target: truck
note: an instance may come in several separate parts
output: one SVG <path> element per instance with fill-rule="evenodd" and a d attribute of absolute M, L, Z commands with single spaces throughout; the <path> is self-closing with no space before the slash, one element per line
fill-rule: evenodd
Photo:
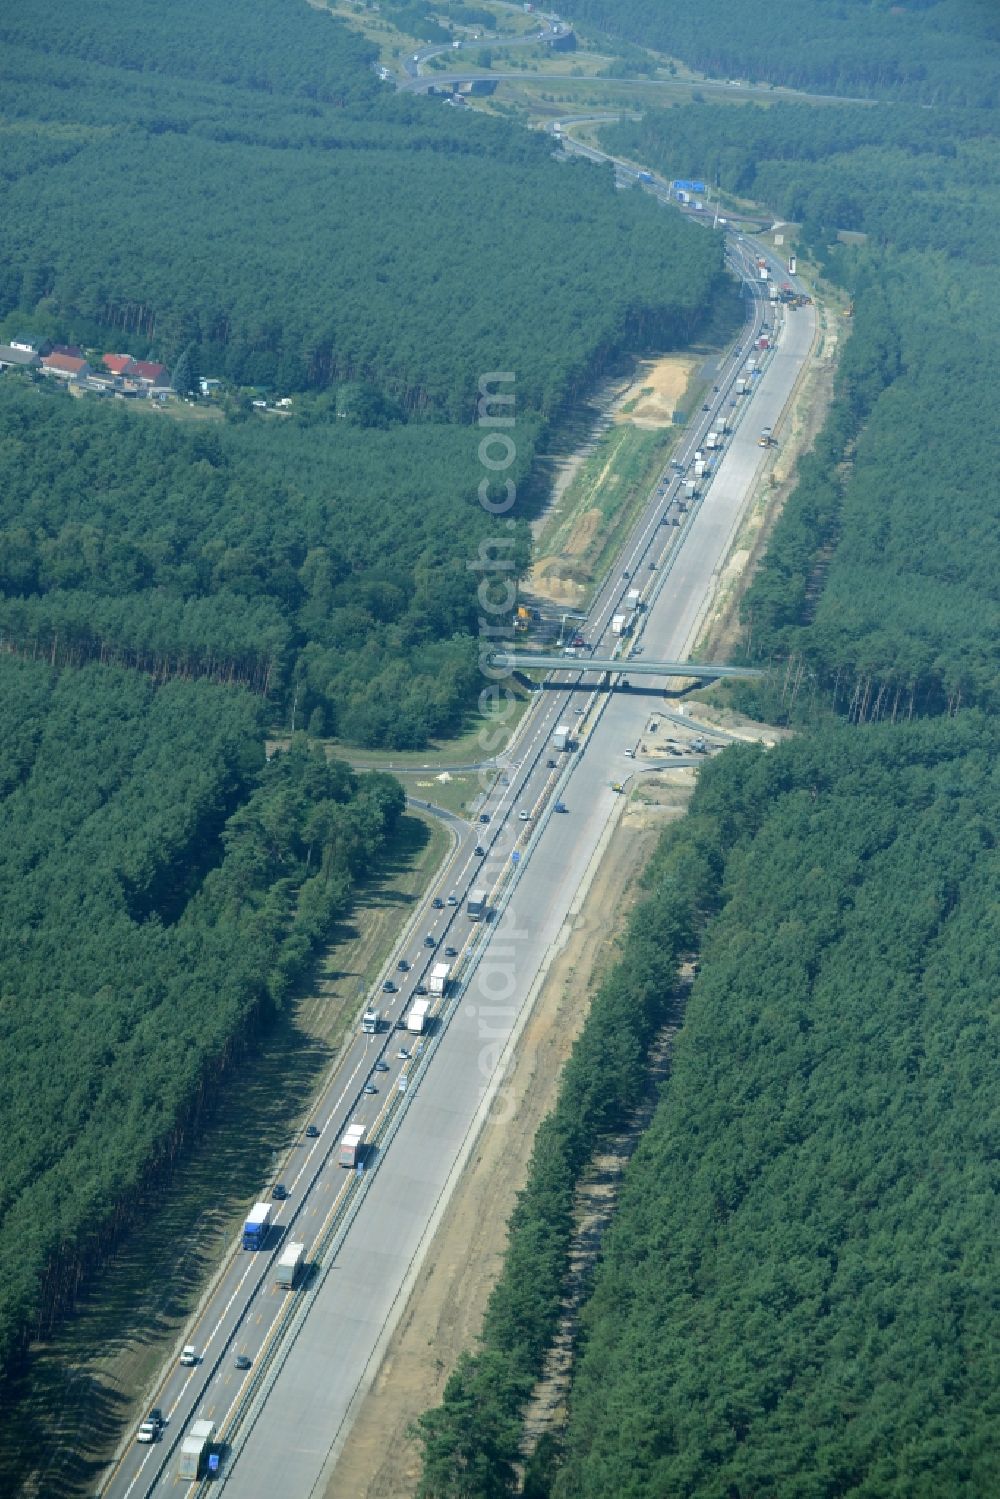
<path fill-rule="evenodd" d="M 215 1434 L 215 1422 L 201 1418 L 193 1423 L 189 1435 L 182 1441 L 178 1469 L 178 1477 L 192 1480 L 201 1478 L 206 1471 L 208 1459 Z"/>
<path fill-rule="evenodd" d="M 747 393 L 748 385 L 748 381 L 744 376 L 737 379 L 735 386 L 735 391 L 737 396 L 742 396 Z"/>
<path fill-rule="evenodd" d="M 788 270 L 790 275 L 795 275 L 797 267 L 797 258 L 793 255 L 788 258 Z"/>
<path fill-rule="evenodd" d="M 251 1210 L 244 1222 L 242 1240 L 243 1250 L 255 1250 L 260 1248 L 266 1240 L 271 1220 L 272 1206 L 270 1202 L 257 1202 Z"/>
<path fill-rule="evenodd" d="M 760 282 L 767 282 L 769 278 L 769 272 L 766 266 L 764 266 L 759 268 L 758 274 Z"/>
<path fill-rule="evenodd" d="M 760 351 L 765 352 L 770 348 L 770 339 L 768 334 L 762 334 L 757 341 L 757 346 Z"/>
<path fill-rule="evenodd" d="M 569 750 L 571 733 L 570 725 L 560 724 L 555 729 L 552 736 L 552 747 L 556 750 L 561 752 Z"/>
<path fill-rule="evenodd" d="M 431 995 L 443 996 L 447 990 L 451 970 L 449 963 L 437 963 L 432 967 L 428 986 Z"/>
<path fill-rule="evenodd" d="M 768 293 L 769 299 L 772 303 L 777 303 L 779 300 L 779 291 L 776 283 L 772 282 L 769 287 Z"/>
<path fill-rule="evenodd" d="M 718 413 L 716 421 L 717 430 L 720 436 L 724 435 L 729 430 L 730 421 L 728 413 L 724 411 Z"/>
<path fill-rule="evenodd" d="M 694 468 L 695 480 L 700 479 L 705 476 L 707 469 L 707 464 L 705 459 L 698 459 L 695 463 Z"/>
<path fill-rule="evenodd" d="M 406 1027 L 407 1031 L 418 1035 L 424 1032 L 430 1005 L 430 999 L 416 999 L 413 1004 L 407 1016 Z"/>
<path fill-rule="evenodd" d="M 487 912 L 487 891 L 478 888 L 470 893 L 467 903 L 467 914 L 470 920 L 474 921 L 485 920 Z"/>
<path fill-rule="evenodd" d="M 626 636 L 630 633 L 631 625 L 631 613 L 624 611 L 614 615 L 611 622 L 612 634 L 617 637 L 622 637 Z"/>
<path fill-rule="evenodd" d="M 693 500 L 697 498 L 698 490 L 696 481 L 692 479 L 685 482 L 684 491 L 686 499 Z"/>
<path fill-rule="evenodd" d="M 626 603 L 629 608 L 634 610 L 639 611 L 641 607 L 641 590 L 638 588 L 630 588 L 626 595 Z"/>
<path fill-rule="evenodd" d="M 338 1161 L 341 1167 L 351 1169 L 357 1166 L 363 1159 L 365 1147 L 365 1125 L 358 1123 L 350 1124 L 341 1139 Z"/>
<path fill-rule="evenodd" d="M 711 431 L 706 438 L 706 448 L 710 450 L 717 449 L 720 445 L 720 438 L 717 431 Z"/>
<path fill-rule="evenodd" d="M 637 174 L 638 181 L 642 183 L 652 184 L 655 181 L 652 173 L 646 170 L 640 170 Z"/>
<path fill-rule="evenodd" d="M 758 439 L 758 446 L 765 448 L 770 447 L 774 441 L 771 428 L 766 426 L 761 432 Z"/>
<path fill-rule="evenodd" d="M 380 1013 L 377 1008 L 369 1007 L 363 1013 L 361 1028 L 364 1034 L 374 1035 L 378 1034 L 380 1027 Z"/>
<path fill-rule="evenodd" d="M 303 1268 L 305 1249 L 304 1244 L 291 1241 L 283 1251 L 277 1262 L 275 1273 L 275 1285 L 283 1289 L 294 1289 Z"/>

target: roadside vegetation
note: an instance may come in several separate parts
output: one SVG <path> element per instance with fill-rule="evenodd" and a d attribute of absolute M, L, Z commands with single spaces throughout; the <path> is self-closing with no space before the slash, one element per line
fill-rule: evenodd
<path fill-rule="evenodd" d="M 70 1307 L 82 1281 L 106 1261 L 152 1186 L 184 1151 L 210 1091 L 216 1093 L 270 1012 L 282 1007 L 349 906 L 358 875 L 377 858 L 403 811 L 403 794 L 390 776 L 360 776 L 300 744 L 264 763 L 258 710 L 250 696 L 199 683 L 152 684 L 139 674 L 97 665 L 61 674 L 49 666 L 0 657 L 5 730 L 2 787 L 5 834 L 0 865 L 3 1093 L 0 1118 L 6 1144 L 0 1199 L 3 1270 L 0 1280 L 0 1366 L 8 1367 Z"/>

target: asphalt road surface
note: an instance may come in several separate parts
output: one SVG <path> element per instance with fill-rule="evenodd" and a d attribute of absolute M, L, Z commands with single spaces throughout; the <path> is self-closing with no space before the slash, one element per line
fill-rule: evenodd
<path fill-rule="evenodd" d="M 182 1341 L 196 1345 L 199 1363 L 189 1368 L 172 1361 L 152 1399 L 169 1417 L 162 1439 L 146 1447 L 129 1441 L 100 1491 L 116 1499 L 198 1492 L 177 1474 L 180 1441 L 196 1417 L 215 1421 L 221 1446 L 220 1486 L 237 1499 L 320 1496 L 403 1305 L 441 1211 L 489 1109 L 504 1109 L 504 1070 L 584 872 L 598 853 L 617 799 L 611 783 L 627 780 L 652 710 L 663 707 L 659 685 L 613 686 L 568 659 L 566 671 L 550 676 L 475 824 L 452 819 L 453 854 L 385 971 L 395 990 L 378 995 L 381 1031 L 355 1037 L 313 1111 L 316 1138 L 302 1137 L 279 1170 L 288 1200 L 274 1202 L 273 1226 L 263 1250 L 233 1249 Z M 735 422 L 703 497 L 680 510 L 685 474 L 667 468 L 581 632 L 602 657 L 617 645 L 610 623 L 630 588 L 641 588 L 645 604 L 636 645 L 651 659 L 682 659 L 689 651 L 765 453 L 756 443 L 761 427 L 779 429 L 789 396 L 812 346 L 816 322 L 811 307 L 784 314 L 750 398 L 735 397 L 735 381 L 772 309 L 760 296 L 750 244 L 733 237 L 730 257 L 747 278 L 747 324 L 737 348 L 720 360 L 711 408 L 693 420 L 675 459 L 686 469 L 722 410 Z M 417 985 L 429 986 L 430 967 L 443 960 L 452 966 L 451 994 L 436 1001 L 431 1025 L 421 1035 L 405 1029 Z M 351 1121 L 363 1124 L 371 1144 L 363 1174 L 338 1165 L 338 1141 Z M 303 1242 L 308 1271 L 294 1291 L 275 1286 L 277 1261 L 285 1244 Z M 474 923 L 466 912 L 467 895 L 478 886 L 489 890 L 492 920 Z M 569 723 L 578 747 L 571 753 L 553 751 L 552 730 Z"/>

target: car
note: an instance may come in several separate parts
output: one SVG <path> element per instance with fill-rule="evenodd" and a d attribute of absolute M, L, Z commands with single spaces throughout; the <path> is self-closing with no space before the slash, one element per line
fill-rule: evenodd
<path fill-rule="evenodd" d="M 629 581 L 631 577 L 631 572 L 626 570 L 622 573 L 622 577 L 623 581 Z"/>
<path fill-rule="evenodd" d="M 671 525 L 676 527 L 680 525 L 679 517 L 674 516 L 671 521 Z"/>
<path fill-rule="evenodd" d="M 635 757 L 635 750 L 631 747 L 626 747 L 624 751 L 625 757 L 632 759 L 636 758 Z"/>
<path fill-rule="evenodd" d="M 443 909 L 444 905 L 443 899 L 439 897 L 435 897 L 432 901 L 432 908 L 438 910 Z"/>
<path fill-rule="evenodd" d="M 577 706 L 574 711 L 577 716 L 582 716 L 584 712 L 584 708 L 581 706 Z"/>
<path fill-rule="evenodd" d="M 489 824 L 490 820 L 490 814 L 486 813 L 481 813 L 479 816 L 479 823 L 483 825 Z"/>
<path fill-rule="evenodd" d="M 377 1072 L 386 1072 L 390 1070 L 388 1065 L 384 1060 L 380 1060 L 374 1064 L 374 1070 Z"/>
<path fill-rule="evenodd" d="M 235 1359 L 235 1367 L 239 1370 L 249 1370 L 252 1366 L 252 1360 L 246 1353 L 239 1353 Z"/>
<path fill-rule="evenodd" d="M 432 934 L 428 933 L 424 939 L 424 944 L 425 948 L 433 948 L 437 946 L 437 939 Z"/>
<path fill-rule="evenodd" d="M 376 1086 L 373 1083 L 369 1082 L 363 1086 L 363 1093 L 369 1096 L 377 1094 L 378 1090 Z"/>
<path fill-rule="evenodd" d="M 568 809 L 565 803 L 561 801 L 557 801 L 555 804 L 554 809 L 556 813 L 567 813 Z"/>
<path fill-rule="evenodd" d="M 404 1075 L 399 1077 L 397 1084 L 397 1090 L 401 1093 L 407 1092 L 408 1082 L 408 1077 Z"/>
<path fill-rule="evenodd" d="M 311 1124 L 306 1127 L 305 1134 L 307 1138 L 314 1139 L 319 1137 L 320 1131 L 318 1127 L 314 1124 Z"/>
<path fill-rule="evenodd" d="M 551 769 L 555 769 L 557 763 L 555 759 L 549 758 L 546 762 L 546 768 Z"/>
<path fill-rule="evenodd" d="M 271 1194 L 273 1200 L 278 1201 L 282 1201 L 286 1200 L 288 1196 L 288 1191 L 282 1183 L 278 1183 L 273 1186 Z"/>
<path fill-rule="evenodd" d="M 530 813 L 526 810 L 523 809 L 519 811 L 518 816 L 519 820 L 526 822 L 530 820 Z"/>
<path fill-rule="evenodd" d="M 179 1362 L 183 1366 L 192 1367 L 198 1364 L 199 1358 L 197 1351 L 194 1345 L 185 1345 L 180 1356 Z"/>
<path fill-rule="evenodd" d="M 385 979 L 382 986 L 382 991 L 389 994 L 397 992 L 397 986 L 394 981 L 390 979 Z"/>
<path fill-rule="evenodd" d="M 412 966 L 406 958 L 401 958 L 398 962 L 397 967 L 399 972 L 408 972 Z"/>
<path fill-rule="evenodd" d="M 429 993 L 426 985 L 422 983 L 418 983 L 415 987 L 414 992 L 416 996 L 421 997 L 425 996 Z"/>
<path fill-rule="evenodd" d="M 651 570 L 656 570 L 656 564 L 655 560 L 650 560 L 647 567 Z"/>
<path fill-rule="evenodd" d="M 447 897 L 447 904 L 449 907 L 453 907 L 457 906 L 457 896 L 453 893 Z"/>
<path fill-rule="evenodd" d="M 445 946 L 444 953 L 446 957 L 455 958 L 458 954 L 458 950 L 453 946 Z"/>
<path fill-rule="evenodd" d="M 485 851 L 481 845 L 477 844 L 474 849 L 474 856 L 481 858 L 485 857 Z"/>
<path fill-rule="evenodd" d="M 718 386 L 717 384 L 713 386 L 713 393 L 718 393 L 720 389 L 719 384 Z"/>
<path fill-rule="evenodd" d="M 402 1060 L 408 1060 L 410 1056 L 409 1050 L 403 1047 L 400 1047 L 397 1053 L 397 1057 Z"/>
<path fill-rule="evenodd" d="M 702 409 L 703 412 L 707 412 L 710 411 L 710 403 L 704 403 Z"/>
<path fill-rule="evenodd" d="M 157 1408 L 150 1412 L 138 1429 L 135 1440 L 140 1443 L 151 1443 L 159 1440 L 162 1431 L 163 1421 L 161 1412 Z"/>

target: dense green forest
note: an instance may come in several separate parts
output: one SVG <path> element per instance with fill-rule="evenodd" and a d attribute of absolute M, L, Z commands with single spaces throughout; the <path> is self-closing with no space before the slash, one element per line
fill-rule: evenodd
<path fill-rule="evenodd" d="M 0 318 L 15 312 L 68 340 L 102 337 L 172 363 L 188 344 L 199 345 L 203 373 L 288 391 L 368 379 L 398 398 L 406 410 L 466 420 L 474 416 L 479 374 L 494 369 L 515 370 L 521 405 L 549 415 L 576 392 L 614 348 L 686 340 L 703 309 L 720 263 L 716 251 L 640 195 L 615 195 L 609 176 L 582 163 L 558 163 L 545 138 L 481 116 L 442 109 L 438 101 L 398 97 L 371 74 L 372 49 L 302 0 L 181 0 L 165 9 L 110 0 L 55 16 L 44 0 L 28 0 L 0 20 L 4 62 L 4 214 L 0 223 Z"/>
<path fill-rule="evenodd" d="M 768 0 L 768 4 L 734 0 L 713 0 L 708 4 L 666 4 L 661 0 L 564 0 L 563 13 L 619 38 L 671 53 L 710 76 L 768 82 L 811 91 L 915 100 L 932 105 L 967 104 L 983 107 L 1000 103 L 1000 19 L 991 0 L 911 0 L 905 7 L 885 0 L 843 0 L 838 4 L 803 4 L 801 0 Z"/>
<path fill-rule="evenodd" d="M 0 1191 L 0 1368 L 4 1368 L 71 1303 L 83 1277 L 102 1263 L 127 1225 L 144 1188 L 181 1152 L 209 1093 L 216 1093 L 256 1025 L 285 1000 L 334 922 L 348 908 L 356 879 L 376 860 L 404 807 L 402 789 L 387 775 L 356 776 L 344 765 L 298 745 L 264 764 L 259 707 L 250 695 L 202 683 L 172 682 L 156 688 L 139 673 L 98 666 L 66 672 L 0 655 L 0 788 L 4 829 L 0 858 L 0 1062 L 5 1080 L 0 1109 L 4 1147 Z"/>
<path fill-rule="evenodd" d="M 492 525 L 477 502 L 476 431 L 437 423 L 367 430 L 314 412 L 294 419 L 192 427 L 97 402 L 68 400 L 62 392 L 0 379 L 0 633 L 22 651 L 75 666 L 94 659 L 142 668 L 158 679 L 201 676 L 243 685 L 268 698 L 287 727 L 294 703 L 297 726 L 369 743 L 415 746 L 460 727 L 462 711 L 478 691 L 476 575 L 465 566 Z M 522 538 L 515 555 L 523 566 L 529 552 Z M 532 426 L 524 421 L 525 448 L 531 453 Z M 524 477 L 525 457 L 510 472 Z"/>
<path fill-rule="evenodd" d="M 780 105 L 739 110 L 746 127 L 734 137 L 731 110 L 709 107 L 649 113 L 643 121 L 606 130 L 606 144 L 680 176 L 696 170 L 718 179 L 724 190 L 767 202 L 778 216 L 801 222 L 801 239 L 829 275 L 849 289 L 855 301 L 852 331 L 841 363 L 835 408 L 813 454 L 801 464 L 799 487 L 784 513 L 744 607 L 745 640 L 753 659 L 782 661 L 780 687 L 763 698 L 764 713 L 780 714 L 818 703 L 857 719 L 945 711 L 965 702 L 1000 709 L 996 640 L 1000 629 L 1000 591 L 995 554 L 997 503 L 996 467 L 989 436 L 1000 422 L 1000 400 L 994 382 L 975 376 L 990 365 L 1000 331 L 995 285 L 996 242 L 1000 226 L 1000 127 L 996 111 L 910 109 L 906 106 L 824 109 Z M 839 243 L 842 230 L 864 238 L 861 243 Z"/>
<path fill-rule="evenodd" d="M 0 121 L 0 329 L 8 338 L 29 333 L 176 363 L 239 386 L 300 393 L 293 418 L 265 423 L 233 399 L 228 429 L 170 431 L 27 389 L 8 374 L 0 390 L 0 632 L 20 650 L 71 665 L 97 659 L 148 669 L 157 679 L 198 676 L 244 685 L 268 698 L 274 721 L 365 744 L 409 749 L 458 731 L 478 695 L 476 576 L 466 565 L 497 526 L 476 499 L 483 472 L 475 429 L 480 375 L 511 370 L 516 401 L 518 521 L 531 513 L 531 460 L 551 421 L 621 351 L 686 342 L 707 311 L 721 279 L 722 247 L 638 194 L 616 194 L 610 172 L 553 159 L 550 141 L 497 120 L 398 95 L 373 75 L 373 48 L 301 0 L 179 0 L 167 8 L 108 0 L 56 14 L 36 0 L 0 17 L 6 103 Z M 522 525 L 516 567 L 528 564 L 527 532 Z"/>
<path fill-rule="evenodd" d="M 733 749 L 705 768 L 687 821 L 665 837 L 624 943 L 623 957 L 598 994 L 563 1081 L 558 1106 L 538 1134 L 527 1187 L 511 1220 L 506 1267 L 488 1306 L 480 1349 L 459 1361 L 439 1407 L 422 1418 L 425 1499 L 519 1493 L 520 1417 L 562 1309 L 576 1180 L 601 1135 L 629 1118 L 651 1032 L 676 1014 L 675 959 L 700 941 L 701 964 L 656 1113 L 633 1161 L 585 1310 L 564 1440 L 545 1439 L 528 1465 L 524 1491 L 534 1496 L 793 1495 L 988 1495 L 998 1486 L 995 1182 L 997 1111 L 994 952 L 1000 876 L 994 833 L 1000 813 L 997 721 L 967 714 L 945 723 L 824 729 L 774 750 Z"/>
<path fill-rule="evenodd" d="M 695 802 L 701 817 L 715 819 L 726 854 L 721 913 L 711 924 L 660 1107 L 635 1156 L 587 1309 L 563 1466 L 551 1490 L 554 1499 L 623 1495 L 988 1495 L 1000 1487 L 996 1273 L 997 1048 L 994 949 L 1000 870 L 993 832 L 1000 817 L 997 724 L 972 717 L 933 725 L 827 732 L 774 752 L 732 751 L 704 772 Z"/>

